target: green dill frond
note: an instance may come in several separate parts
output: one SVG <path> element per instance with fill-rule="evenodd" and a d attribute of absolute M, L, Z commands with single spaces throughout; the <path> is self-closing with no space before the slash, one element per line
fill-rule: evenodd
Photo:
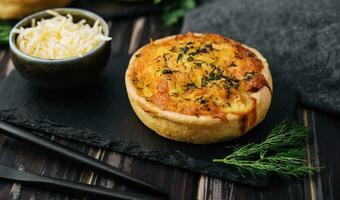
<path fill-rule="evenodd" d="M 12 26 L 0 22 L 0 44 L 7 44 L 9 39 L 9 35 L 12 28 Z"/>
<path fill-rule="evenodd" d="M 258 175 L 265 175 L 273 173 L 283 177 L 302 177 L 308 174 L 314 173 L 317 169 L 306 166 L 306 159 L 305 161 L 306 149 L 305 142 L 309 135 L 309 130 L 305 127 L 284 121 L 280 124 L 271 130 L 264 142 L 258 144 L 252 143 L 236 148 L 234 152 L 222 159 L 214 159 L 213 162 L 222 163 L 236 167 L 242 175 L 246 171 L 255 176 Z"/>

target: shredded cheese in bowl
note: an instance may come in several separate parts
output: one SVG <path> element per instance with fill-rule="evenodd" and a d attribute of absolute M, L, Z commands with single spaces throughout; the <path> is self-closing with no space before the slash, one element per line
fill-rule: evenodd
<path fill-rule="evenodd" d="M 52 18 L 42 19 L 40 21 L 36 21 L 36 19 L 32 19 L 31 23 L 31 27 L 17 29 L 13 31 L 18 34 L 16 41 L 17 47 L 24 53 L 34 57 L 46 59 L 63 59 L 75 57 L 80 57 L 99 46 L 104 41 L 109 41 L 112 39 L 104 35 L 98 19 L 92 27 L 83 19 L 76 23 L 73 22 L 73 17 L 70 13 L 65 16 L 51 10 L 46 10 L 47 13 L 53 16 Z"/>

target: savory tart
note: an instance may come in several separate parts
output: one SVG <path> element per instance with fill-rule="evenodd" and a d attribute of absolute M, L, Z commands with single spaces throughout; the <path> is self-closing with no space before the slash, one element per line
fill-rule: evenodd
<path fill-rule="evenodd" d="M 228 140 L 238 137 L 247 132 L 263 120 L 269 108 L 272 96 L 272 80 L 268 64 L 261 54 L 256 50 L 233 40 L 216 34 L 187 33 L 168 37 L 151 42 L 135 52 L 131 59 L 126 72 L 125 80 L 128 96 L 133 109 L 143 123 L 160 135 L 173 140 L 192 143 L 205 144 Z"/>

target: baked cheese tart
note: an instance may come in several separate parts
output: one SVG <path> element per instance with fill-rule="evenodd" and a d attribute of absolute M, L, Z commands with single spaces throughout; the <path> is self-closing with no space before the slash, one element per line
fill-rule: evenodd
<path fill-rule="evenodd" d="M 185 33 L 153 41 L 141 48 L 133 54 L 126 72 L 125 80 L 128 96 L 133 109 L 142 122 L 148 127 L 160 135 L 173 140 L 184 142 L 200 144 L 208 144 L 237 138 L 247 132 L 263 120 L 270 106 L 272 95 L 272 78 L 266 59 L 256 50 L 233 40 L 216 34 Z"/>

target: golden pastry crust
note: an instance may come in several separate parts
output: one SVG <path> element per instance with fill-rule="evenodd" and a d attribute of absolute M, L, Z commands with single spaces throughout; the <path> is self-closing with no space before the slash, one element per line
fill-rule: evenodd
<path fill-rule="evenodd" d="M 56 7 L 61 7 L 66 5 L 72 1 L 70 0 L 0 0 L 0 6 L 1 10 L 0 15 L 0 19 L 18 19 L 35 12 L 46 9 Z"/>
<path fill-rule="evenodd" d="M 126 86 L 130 102 L 135 112 L 144 124 L 159 134 L 172 140 L 201 144 L 212 143 L 231 139 L 241 136 L 263 120 L 269 108 L 272 94 L 272 79 L 266 60 L 256 50 L 224 37 L 216 34 L 208 34 L 189 33 L 168 37 L 154 41 L 138 50 L 131 58 L 125 77 Z"/>

